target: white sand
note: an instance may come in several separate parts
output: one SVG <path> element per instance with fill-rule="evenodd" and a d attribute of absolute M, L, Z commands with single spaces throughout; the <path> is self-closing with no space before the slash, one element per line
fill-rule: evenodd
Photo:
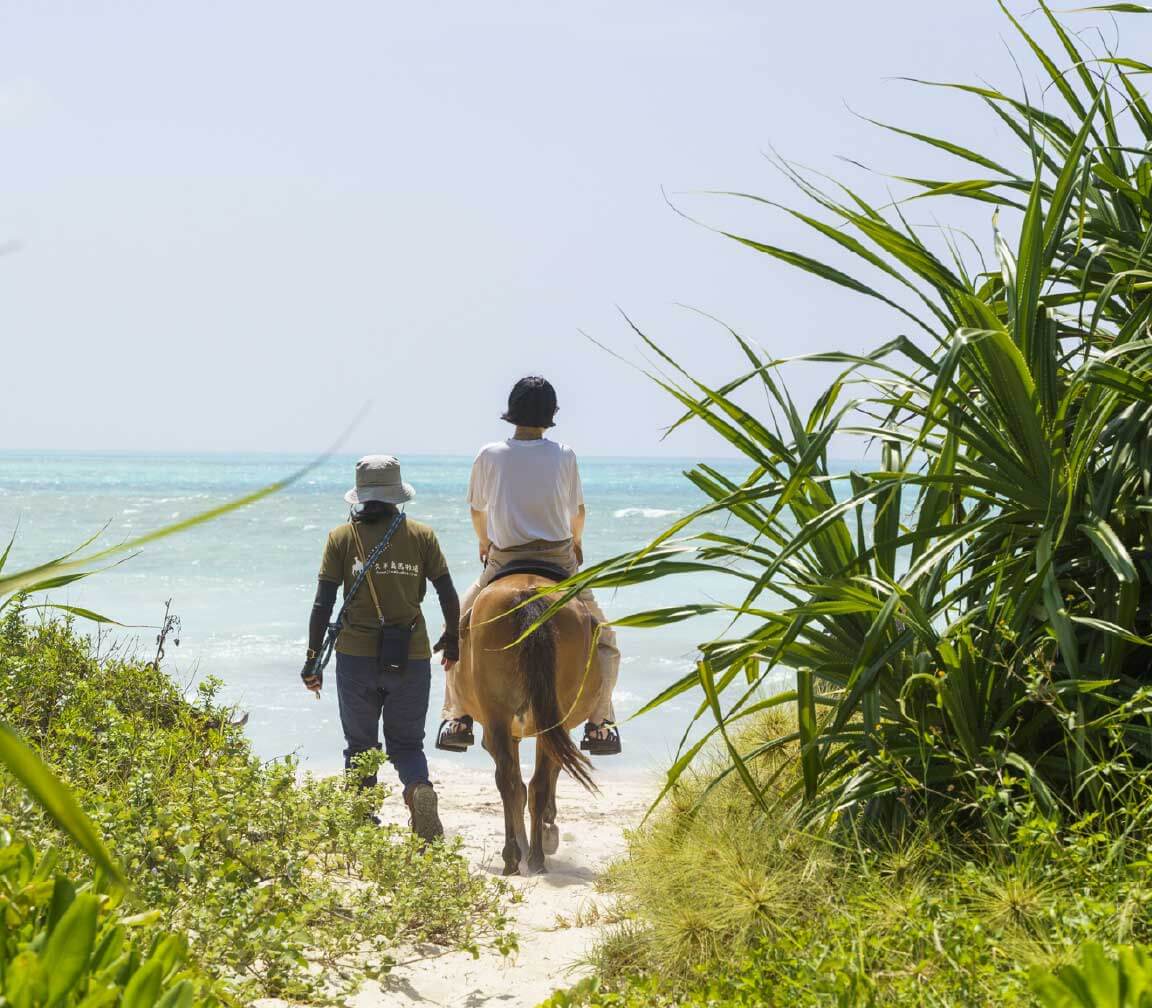
<path fill-rule="evenodd" d="M 474 1008 L 533 1008 L 557 989 L 568 987 L 590 972 L 582 961 L 598 937 L 603 920 L 610 915 L 613 900 L 596 892 L 596 881 L 605 866 L 624 851 L 623 830 L 638 824 L 656 791 L 652 780 L 605 765 L 611 761 L 596 760 L 596 777 L 602 793 L 592 797 L 562 773 L 557 801 L 561 843 L 558 852 L 548 859 L 548 874 L 508 880 L 523 900 L 508 905 L 519 939 L 519 952 L 508 960 L 493 952 L 474 959 L 467 953 L 452 953 L 407 962 L 397 967 L 382 984 L 369 983 L 350 1003 L 361 1008 L 390 1008 L 394 1006 L 435 1005 Z M 502 874 L 503 813 L 492 772 L 455 766 L 447 760 L 436 760 L 431 773 L 440 797 L 440 813 L 448 837 L 461 837 L 464 853 L 477 869 L 496 875 Z M 406 821 L 406 812 L 395 794 L 382 812 L 395 822 Z"/>

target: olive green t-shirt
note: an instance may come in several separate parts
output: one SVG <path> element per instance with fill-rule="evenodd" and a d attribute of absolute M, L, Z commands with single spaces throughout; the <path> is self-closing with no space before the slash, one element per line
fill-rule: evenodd
<path fill-rule="evenodd" d="M 426 591 L 426 583 L 448 573 L 448 566 L 434 532 L 422 523 L 406 518 L 378 559 L 373 570 L 365 579 L 347 609 L 336 647 L 339 652 L 355 656 L 372 656 L 376 654 L 380 621 L 369 586 L 370 579 L 375 590 L 384 622 L 393 625 L 406 625 L 416 621 L 409 653 L 409 659 L 427 659 L 431 657 L 430 643 L 420 607 Z M 366 558 L 393 524 L 393 516 L 385 516 L 375 521 L 343 524 L 329 533 L 319 574 L 321 580 L 340 583 L 347 595 Z"/>

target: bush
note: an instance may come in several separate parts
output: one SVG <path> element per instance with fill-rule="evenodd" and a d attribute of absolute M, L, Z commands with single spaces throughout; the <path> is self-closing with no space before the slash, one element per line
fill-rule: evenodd
<path fill-rule="evenodd" d="M 207 682 L 191 705 L 163 673 L 132 657 L 93 658 L 88 643 L 62 621 L 31 626 L 12 616 L 0 631 L 0 719 L 16 727 L 70 786 L 112 846 L 130 882 L 126 911 L 156 911 L 159 926 L 188 936 L 190 961 L 205 972 L 237 982 L 247 996 L 332 997 L 389 968 L 398 945 L 427 942 L 451 948 L 513 947 L 497 886 L 473 874 L 451 845 L 434 844 L 424 849 L 406 830 L 371 826 L 368 816 L 381 797 L 345 787 L 342 779 L 299 778 L 293 759 L 263 763 L 253 755 L 240 729 L 230 724 L 231 712 L 215 703 L 216 683 Z M 51 846 L 59 834 L 11 778 L 0 778 L 0 823 L 39 846 Z M 70 848 L 59 856 L 66 869 L 83 873 L 82 855 Z"/>
<path fill-rule="evenodd" d="M 1072 982 L 1084 943 L 1127 944 L 1152 940 L 1152 889 L 1148 881 L 1151 801 L 1143 797 L 1109 819 L 1095 814 L 1063 827 L 1044 816 L 1014 782 L 987 798 L 980 820 L 996 824 L 992 832 L 961 833 L 929 823 L 883 837 L 856 829 L 864 820 L 850 821 L 831 834 L 810 833 L 781 800 L 802 773 L 795 751 L 757 768 L 757 783 L 771 803 L 768 814 L 749 801 L 743 784 L 731 778 L 703 795 L 717 768 L 706 764 L 681 780 L 664 808 L 630 838 L 629 851 L 605 879 L 628 919 L 607 936 L 595 954 L 596 978 L 553 997 L 549 1008 L 577 1005 L 622 1008 L 662 1005 L 737 1008 L 772 1006 L 1032 1005 L 1042 976 L 1050 986 Z M 756 733 L 788 731 L 785 717 L 749 728 Z"/>

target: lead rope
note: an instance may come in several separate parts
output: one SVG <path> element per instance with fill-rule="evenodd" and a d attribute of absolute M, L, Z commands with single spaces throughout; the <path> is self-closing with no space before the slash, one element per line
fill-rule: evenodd
<path fill-rule="evenodd" d="M 367 583 L 379 621 L 383 623 L 383 614 L 371 575 L 372 571 L 370 567 L 366 563 L 365 570 Z M 359 552 L 364 553 L 363 546 L 358 531 L 353 523 L 352 530 Z"/>
<path fill-rule="evenodd" d="M 594 627 L 589 655 L 579 689 L 568 710 L 557 724 L 526 734 L 523 738 L 535 738 L 553 730 L 557 728 L 565 728 L 567 720 L 571 716 L 584 692 L 593 664 L 597 658 L 601 627 L 603 624 L 596 622 Z"/>

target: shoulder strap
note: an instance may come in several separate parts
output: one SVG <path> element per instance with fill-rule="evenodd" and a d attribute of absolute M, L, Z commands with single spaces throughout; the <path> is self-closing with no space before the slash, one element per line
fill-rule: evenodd
<path fill-rule="evenodd" d="M 323 649 L 319 669 L 321 673 L 329 661 L 337 639 L 339 635 L 348 606 L 355 596 L 365 578 L 406 518 L 404 513 L 400 512 L 393 521 L 380 541 L 365 560 L 363 567 L 344 597 L 343 603 L 335 621 L 328 626 L 326 645 Z M 353 522 L 352 531 L 359 546 L 359 537 Z M 369 580 L 370 589 L 376 602 L 374 590 Z M 379 613 L 379 606 L 377 601 L 377 610 Z"/>
<path fill-rule="evenodd" d="M 366 559 L 363 572 L 376 610 L 378 619 L 383 622 L 383 615 L 378 596 L 373 583 L 372 570 L 375 565 L 375 558 L 370 562 Z M 358 532 L 353 522 L 352 531 L 358 547 L 362 555 L 364 553 L 363 546 Z M 378 549 L 373 551 L 372 558 L 378 557 L 381 551 Z"/>

